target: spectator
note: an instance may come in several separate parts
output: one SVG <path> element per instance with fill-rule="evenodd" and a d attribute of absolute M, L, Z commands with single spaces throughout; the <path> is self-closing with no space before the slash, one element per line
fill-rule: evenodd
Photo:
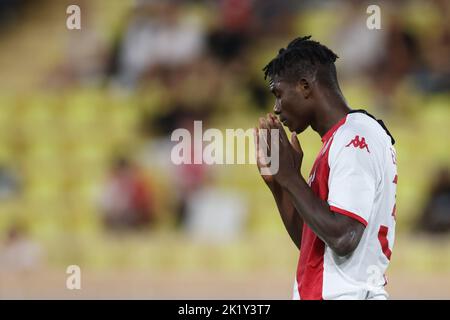
<path fill-rule="evenodd" d="M 0 201 L 9 199 L 20 193 L 21 189 L 21 180 L 19 176 L 16 172 L 5 166 L 0 165 Z"/>
<path fill-rule="evenodd" d="M 83 32 L 79 31 L 73 32 L 69 32 L 64 39 L 64 57 L 62 61 L 54 67 L 49 74 L 44 80 L 43 85 L 55 88 L 64 87 L 68 87 L 79 84 L 89 86 L 98 86 L 104 83 L 107 70 L 110 53 L 104 37 L 99 30 L 94 27 L 94 19 L 89 14 L 92 10 L 87 1 L 78 0 L 78 4 L 83 12 L 82 18 L 83 28 L 89 29 L 89 32 Z"/>
<path fill-rule="evenodd" d="M 190 16 L 181 15 L 179 11 L 179 5 L 175 0 L 167 1 L 160 0 L 148 2 L 139 2 L 132 14 L 118 53 L 118 79 L 120 84 L 133 88 L 147 73 L 157 72 L 159 68 L 166 69 L 176 69 L 196 59 L 202 51 L 203 43 L 203 31 L 198 21 Z"/>
<path fill-rule="evenodd" d="M 177 228 L 185 228 L 188 218 L 188 205 L 192 197 L 204 184 L 207 180 L 208 176 L 207 167 L 205 164 L 193 164 L 182 164 L 174 168 L 174 173 L 176 177 L 174 180 L 175 184 L 175 190 L 178 196 L 178 205 L 175 212 L 176 217 L 175 222 Z M 191 136 L 194 140 L 194 120 L 199 120 L 186 115 L 185 117 L 178 120 L 178 124 L 180 128 L 185 128 L 191 132 Z M 195 148 L 197 144 L 196 145 L 192 139 L 191 145 L 193 147 L 191 151 L 191 159 L 194 159 L 194 154 L 202 151 Z"/>
<path fill-rule="evenodd" d="M 450 55 L 450 27 L 448 25 L 443 25 L 443 28 L 438 30 L 436 34 L 429 38 L 424 40 L 426 49 L 423 53 L 425 62 L 418 73 L 417 81 L 420 89 L 428 94 L 450 92 L 450 61 L 448 58 Z"/>
<path fill-rule="evenodd" d="M 106 227 L 113 230 L 136 229 L 151 226 L 155 220 L 154 211 L 153 200 L 150 189 L 145 179 L 138 169 L 134 166 L 125 158 L 118 158 L 114 164 L 111 175 L 105 185 L 101 194 L 100 205 L 104 223 Z"/>
<path fill-rule="evenodd" d="M 0 25 L 4 26 L 5 25 L 9 23 L 13 24 L 11 23 L 17 22 L 19 16 L 23 6 L 26 5 L 27 0 L 0 0 Z"/>
<path fill-rule="evenodd" d="M 415 36 L 406 29 L 402 24 L 396 20 L 392 20 L 387 28 L 387 32 L 384 53 L 373 67 L 372 72 L 372 76 L 375 91 L 379 91 L 377 95 L 382 100 L 378 101 L 378 105 L 388 111 L 392 108 L 392 99 L 397 89 L 408 77 L 413 76 L 419 66 L 420 56 L 419 52 L 418 41 Z"/>
<path fill-rule="evenodd" d="M 43 258 L 43 254 L 41 246 L 29 238 L 23 228 L 16 224 L 11 227 L 7 233 L 7 238 L 0 248 L 0 271 L 12 271 L 17 272 L 34 270 L 40 266 Z"/>
<path fill-rule="evenodd" d="M 430 195 L 423 212 L 419 220 L 418 229 L 419 229 L 428 233 L 444 233 L 450 231 L 450 173 L 448 168 L 441 168 L 434 179 Z"/>
<path fill-rule="evenodd" d="M 220 14 L 219 23 L 217 27 L 208 34 L 208 45 L 210 53 L 216 58 L 223 63 L 227 63 L 230 62 L 240 55 L 247 45 L 250 39 L 249 34 L 251 30 L 253 18 L 252 14 L 251 1 L 247 0 L 220 0 L 219 12 Z"/>

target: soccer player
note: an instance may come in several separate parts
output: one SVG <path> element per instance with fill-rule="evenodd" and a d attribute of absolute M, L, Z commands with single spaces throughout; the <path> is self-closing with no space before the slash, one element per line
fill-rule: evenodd
<path fill-rule="evenodd" d="M 300 252 L 294 287 L 293 299 L 386 299 L 388 296 L 384 288 L 386 281 L 384 274 L 389 263 L 395 232 L 396 193 L 397 175 L 394 140 L 381 120 L 377 120 L 364 110 L 351 110 L 347 104 L 338 84 L 335 65 L 337 55 L 324 45 L 312 40 L 308 36 L 295 39 L 264 67 L 265 77 L 270 79 L 269 86 L 276 99 L 273 113 L 259 119 L 259 125 L 255 130 L 258 166 L 261 173 L 263 152 L 279 155 L 279 170 L 270 175 L 261 175 L 272 193 L 287 231 Z M 309 126 L 321 136 L 323 144 L 307 181 L 300 173 L 303 154 L 297 135 Z M 279 142 L 270 146 L 270 129 L 279 129 Z M 286 136 L 282 123 L 292 132 L 291 139 Z M 262 133 L 269 131 L 268 136 Z M 265 144 L 259 142 L 265 139 Z"/>

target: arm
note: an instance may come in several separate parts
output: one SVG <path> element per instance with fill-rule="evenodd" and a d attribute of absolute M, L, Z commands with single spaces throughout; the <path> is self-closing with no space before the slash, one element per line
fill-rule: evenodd
<path fill-rule="evenodd" d="M 301 216 L 297 211 L 297 210 L 292 203 L 289 193 L 285 190 L 278 184 L 269 187 L 273 195 L 280 214 L 281 218 L 288 233 L 295 245 L 300 251 L 300 246 L 301 242 L 303 225 L 303 220 Z"/>
<path fill-rule="evenodd" d="M 306 182 L 299 174 L 303 155 L 299 142 L 295 133 L 293 132 L 290 143 L 280 122 L 274 117 L 268 116 L 263 123 L 262 127 L 269 129 L 279 129 L 279 141 L 275 145 L 271 146 L 271 154 L 279 154 L 279 167 L 278 172 L 274 173 L 273 178 L 289 195 L 290 200 L 303 221 L 339 256 L 346 256 L 355 250 L 361 238 L 365 228 L 363 224 L 349 217 L 335 213 L 330 210 L 327 202 L 322 200 L 314 194 Z"/>
<path fill-rule="evenodd" d="M 273 176 L 267 175 L 262 175 L 261 170 L 262 165 L 261 160 L 262 154 L 259 150 L 259 133 L 258 128 L 256 128 L 254 138 L 256 151 L 257 165 L 263 179 L 266 184 L 272 193 L 282 220 L 285 227 L 289 235 L 296 246 L 300 251 L 300 246 L 301 242 L 303 225 L 303 220 L 293 205 L 288 192 L 281 187 L 281 185 L 274 180 Z"/>
<path fill-rule="evenodd" d="M 304 179 L 299 176 L 293 176 L 285 182 L 285 188 L 289 194 L 294 206 L 311 229 L 339 256 L 346 256 L 355 250 L 359 243 L 365 228 L 363 224 L 356 220 L 346 216 L 332 212 L 329 208 L 328 203 L 322 200 L 315 195 Z"/>

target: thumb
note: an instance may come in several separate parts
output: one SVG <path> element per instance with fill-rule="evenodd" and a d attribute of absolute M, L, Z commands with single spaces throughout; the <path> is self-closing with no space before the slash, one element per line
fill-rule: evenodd
<path fill-rule="evenodd" d="M 291 144 L 294 149 L 295 150 L 299 153 L 301 154 L 303 153 L 297 136 L 295 132 L 294 131 L 291 135 Z"/>

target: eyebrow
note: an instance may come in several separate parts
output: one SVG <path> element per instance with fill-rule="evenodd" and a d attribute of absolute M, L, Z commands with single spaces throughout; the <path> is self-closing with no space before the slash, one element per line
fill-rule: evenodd
<path fill-rule="evenodd" d="M 273 83 L 269 88 L 272 93 L 275 94 L 277 92 L 279 92 L 279 88 L 277 88 Z"/>

